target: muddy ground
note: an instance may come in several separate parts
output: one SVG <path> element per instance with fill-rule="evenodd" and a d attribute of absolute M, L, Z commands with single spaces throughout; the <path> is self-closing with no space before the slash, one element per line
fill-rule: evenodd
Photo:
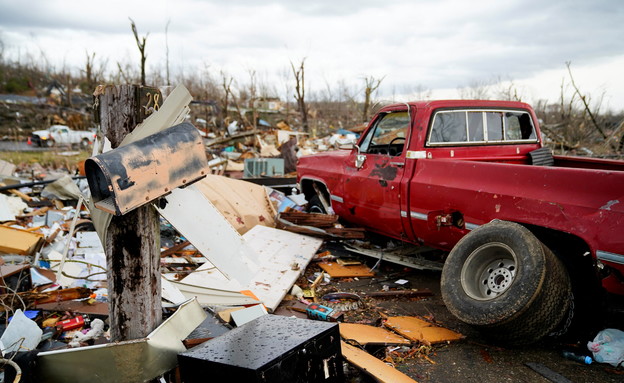
<path fill-rule="evenodd" d="M 440 272 L 415 270 L 383 261 L 376 269 L 377 273 L 374 278 L 358 279 L 334 279 L 320 289 L 327 291 L 340 291 L 357 293 L 383 290 L 383 285 L 401 279 L 409 280 L 411 289 L 430 289 L 433 293 L 432 297 L 404 299 L 388 298 L 365 299 L 366 307 L 346 313 L 345 322 L 357 322 L 375 325 L 381 322 L 383 315 L 394 316 L 418 316 L 465 335 L 465 340 L 423 349 L 424 356 L 416 355 L 405 360 L 395 357 L 395 367 L 418 382 L 473 382 L 477 383 L 500 382 L 601 382 L 624 382 L 624 367 L 615 368 L 607 364 L 596 363 L 585 365 L 564 358 L 561 351 L 568 350 L 591 355 L 586 348 L 587 341 L 593 339 L 595 332 L 590 335 L 578 333 L 570 334 L 563 338 L 549 338 L 534 345 L 518 348 L 512 348 L 494 344 L 481 333 L 456 319 L 446 308 L 440 295 Z M 619 299 L 608 306 L 608 310 L 602 318 L 604 326 L 624 330 L 624 306 Z M 532 363 L 540 364 L 560 375 L 549 380 L 527 366 Z M 347 380 L 351 382 L 373 382 L 373 380 L 353 370 Z M 382 359 L 388 350 L 383 347 L 366 349 Z M 362 256 L 355 257 L 371 267 L 375 265 L 375 259 Z M 306 276 L 322 270 L 317 265 L 311 264 L 306 271 Z M 331 253 L 341 253 L 334 248 Z"/>

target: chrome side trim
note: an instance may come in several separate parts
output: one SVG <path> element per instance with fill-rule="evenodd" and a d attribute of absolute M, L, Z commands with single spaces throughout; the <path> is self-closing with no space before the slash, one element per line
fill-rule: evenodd
<path fill-rule="evenodd" d="M 334 195 L 330 195 L 330 199 L 337 202 L 342 203 L 344 203 L 344 201 L 342 197 Z"/>
<path fill-rule="evenodd" d="M 480 225 L 472 223 L 466 222 L 465 225 L 466 229 L 469 230 L 473 230 L 479 227 Z"/>
<path fill-rule="evenodd" d="M 410 212 L 410 217 L 415 219 L 424 220 L 426 221 L 428 218 L 426 214 L 414 212 Z"/>
<path fill-rule="evenodd" d="M 596 252 L 596 257 L 600 260 L 608 261 L 620 264 L 624 264 L 624 255 L 609 252 L 598 250 Z"/>

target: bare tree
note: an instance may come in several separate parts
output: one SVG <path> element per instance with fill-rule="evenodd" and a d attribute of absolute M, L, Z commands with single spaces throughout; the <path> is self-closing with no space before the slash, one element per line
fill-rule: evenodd
<path fill-rule="evenodd" d="M 489 99 L 489 95 L 490 91 L 491 83 L 487 81 L 473 81 L 468 85 L 462 88 L 458 88 L 458 92 L 461 99 L 470 99 L 485 100 Z"/>
<path fill-rule="evenodd" d="M 146 40 L 150 33 L 147 33 L 143 38 L 139 38 L 137 29 L 134 21 L 130 17 L 129 19 L 131 22 L 131 28 L 141 55 L 141 85 L 146 86 L 145 75 L 145 70 L 146 54 L 145 52 Z"/>
<path fill-rule="evenodd" d="M 234 78 L 222 71 L 221 73 L 222 81 L 222 85 L 224 92 L 222 107 L 222 120 L 227 124 L 228 111 L 229 103 L 229 99 L 232 94 L 231 86 Z"/>
<path fill-rule="evenodd" d="M 171 86 L 170 77 L 169 54 L 168 35 L 168 29 L 171 21 L 172 20 L 168 19 L 165 29 L 165 33 L 166 51 L 166 76 L 167 86 Z"/>
<path fill-rule="evenodd" d="M 255 130 L 257 127 L 258 114 L 256 102 L 257 98 L 257 78 L 255 70 L 249 69 L 248 72 L 250 78 L 249 83 L 248 89 L 249 95 L 249 104 L 251 108 L 252 112 L 252 125 Z"/>
<path fill-rule="evenodd" d="M 295 67 L 291 60 L 291 66 L 293 74 L 295 78 L 295 93 L 294 97 L 297 102 L 298 108 L 301 115 L 302 125 L 305 132 L 309 132 L 308 117 L 308 112 L 305 99 L 305 70 L 304 68 L 305 58 L 303 58 L 298 68 Z"/>
<path fill-rule="evenodd" d="M 361 121 L 368 121 L 371 102 L 371 97 L 374 92 L 378 89 L 385 76 L 379 79 L 375 79 L 372 75 L 368 77 L 364 78 L 365 83 L 364 94 L 364 103 L 363 108 L 362 117 Z"/>
<path fill-rule="evenodd" d="M 570 77 L 571 83 L 575 90 L 575 92 L 579 97 L 584 106 L 585 110 L 588 114 L 592 123 L 597 131 L 600 133 L 604 140 L 607 140 L 608 137 L 599 125 L 594 114 L 589 106 L 589 104 L 586 96 L 581 93 L 575 82 L 570 68 L 571 62 L 567 61 L 566 64 Z"/>

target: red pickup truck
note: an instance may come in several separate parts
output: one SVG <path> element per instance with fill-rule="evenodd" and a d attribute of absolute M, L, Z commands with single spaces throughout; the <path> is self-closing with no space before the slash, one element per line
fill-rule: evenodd
<path fill-rule="evenodd" d="M 382 235 L 410 243 L 449 251 L 444 264 L 441 280 L 442 296 L 449 310 L 462 321 L 478 327 L 494 338 L 514 345 L 533 342 L 568 325 L 582 293 L 605 291 L 624 296 L 624 161 L 555 156 L 543 144 L 536 115 L 527 103 L 503 101 L 454 100 L 404 103 L 386 106 L 377 113 L 353 149 L 328 152 L 300 158 L 297 168 L 300 189 L 312 204 L 320 198 L 343 220 Z"/>

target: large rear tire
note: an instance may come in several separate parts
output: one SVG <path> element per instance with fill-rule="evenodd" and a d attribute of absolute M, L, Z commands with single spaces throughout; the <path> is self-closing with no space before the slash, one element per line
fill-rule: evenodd
<path fill-rule="evenodd" d="M 486 336 L 503 343 L 514 345 L 530 344 L 546 336 L 562 322 L 570 306 L 571 284 L 565 267 L 558 258 L 527 229 L 517 223 L 495 220 L 474 230 L 459 241 L 447 258 L 443 269 L 441 283 L 442 297 L 449 310 L 461 320 L 483 330 Z"/>

